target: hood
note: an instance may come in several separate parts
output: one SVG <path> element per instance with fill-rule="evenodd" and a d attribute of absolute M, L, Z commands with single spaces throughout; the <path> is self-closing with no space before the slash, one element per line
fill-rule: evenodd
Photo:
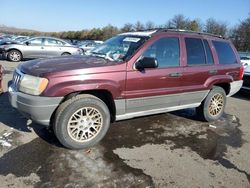
<path fill-rule="evenodd" d="M 80 56 L 64 56 L 55 58 L 39 59 L 28 61 L 24 63 L 20 64 L 19 68 L 23 73 L 36 76 L 42 76 L 46 74 L 49 74 L 57 72 L 61 72 L 66 71 L 83 69 L 97 67 L 111 66 L 117 63 L 113 62 L 112 62 L 99 57 L 89 56 L 82 56 L 78 55 Z"/>

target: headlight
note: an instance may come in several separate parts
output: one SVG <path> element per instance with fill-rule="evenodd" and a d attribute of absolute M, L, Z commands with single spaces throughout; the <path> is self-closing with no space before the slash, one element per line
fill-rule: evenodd
<path fill-rule="evenodd" d="M 24 75 L 24 76 L 21 81 L 19 86 L 19 90 L 25 93 L 33 95 L 40 95 L 46 88 L 48 84 L 48 79 L 44 78 L 37 77 L 29 75 Z"/>

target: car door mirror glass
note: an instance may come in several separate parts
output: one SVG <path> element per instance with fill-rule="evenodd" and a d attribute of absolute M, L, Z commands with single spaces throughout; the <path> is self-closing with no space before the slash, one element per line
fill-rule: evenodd
<path fill-rule="evenodd" d="M 30 42 L 28 41 L 25 42 L 26 45 L 30 45 Z"/>
<path fill-rule="evenodd" d="M 143 70 L 147 68 L 156 68 L 158 67 L 158 63 L 156 58 L 150 57 L 144 57 L 142 58 L 135 63 L 135 68 L 138 70 Z"/>

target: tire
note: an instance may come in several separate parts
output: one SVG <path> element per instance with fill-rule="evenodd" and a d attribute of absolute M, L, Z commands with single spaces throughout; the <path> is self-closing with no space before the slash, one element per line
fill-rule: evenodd
<path fill-rule="evenodd" d="M 70 53 L 66 52 L 65 52 L 60 55 L 62 56 L 67 56 L 72 55 Z"/>
<path fill-rule="evenodd" d="M 22 60 L 22 53 L 20 51 L 16 50 L 10 50 L 7 55 L 7 59 L 10 61 L 14 62 L 18 62 Z"/>
<path fill-rule="evenodd" d="M 196 111 L 199 118 L 201 119 L 209 122 L 217 120 L 223 115 L 226 103 L 226 94 L 223 88 L 216 86 L 214 86 L 212 90 L 209 92 L 207 96 L 204 100 L 199 107 L 196 108 Z M 212 102 L 213 101 L 215 102 Z"/>
<path fill-rule="evenodd" d="M 62 145 L 70 149 L 81 149 L 88 148 L 98 143 L 106 134 L 109 128 L 110 124 L 110 113 L 108 108 L 104 102 L 98 98 L 92 95 L 83 94 L 74 97 L 66 101 L 60 105 L 56 112 L 55 116 L 55 120 L 53 124 L 53 129 L 56 136 Z"/>

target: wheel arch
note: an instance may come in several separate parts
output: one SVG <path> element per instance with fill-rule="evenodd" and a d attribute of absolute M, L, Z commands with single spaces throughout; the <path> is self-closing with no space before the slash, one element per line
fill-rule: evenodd
<path fill-rule="evenodd" d="M 114 122 L 115 120 L 116 112 L 116 108 L 113 96 L 111 92 L 107 90 L 101 89 L 99 90 L 92 90 L 80 91 L 74 92 L 67 94 L 58 106 L 57 108 L 52 115 L 50 121 L 52 122 L 54 121 L 52 121 L 55 116 L 55 114 L 57 110 L 60 105 L 61 104 L 66 101 L 78 95 L 83 94 L 89 94 L 94 96 L 102 100 L 107 106 L 110 112 L 111 118 L 111 122 Z"/>
<path fill-rule="evenodd" d="M 16 48 L 11 48 L 7 50 L 7 54 L 8 53 L 13 50 L 19 51 L 21 54 L 23 59 L 23 55 L 22 51 Z"/>

